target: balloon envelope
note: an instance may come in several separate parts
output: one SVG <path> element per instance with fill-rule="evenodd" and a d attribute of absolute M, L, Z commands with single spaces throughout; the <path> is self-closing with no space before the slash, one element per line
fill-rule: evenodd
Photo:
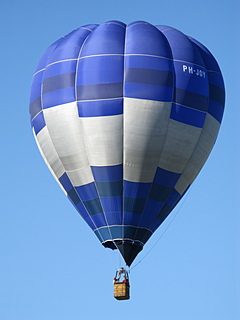
<path fill-rule="evenodd" d="M 146 22 L 138 21 L 127 25 L 118 21 L 111 21 L 100 25 L 88 25 L 78 28 L 49 47 L 39 62 L 32 80 L 30 110 L 33 132 L 42 155 L 53 175 L 71 202 L 105 247 L 119 249 L 127 265 L 131 264 L 146 242 L 165 219 L 183 196 L 203 166 L 215 142 L 222 118 L 224 106 L 224 86 L 221 73 L 216 61 L 209 51 L 199 42 L 168 26 L 154 26 Z"/>

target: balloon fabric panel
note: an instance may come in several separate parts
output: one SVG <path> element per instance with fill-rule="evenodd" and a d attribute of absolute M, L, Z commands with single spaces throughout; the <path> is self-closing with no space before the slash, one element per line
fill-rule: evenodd
<path fill-rule="evenodd" d="M 94 232 L 104 246 L 113 249 L 119 249 L 127 265 L 131 264 L 146 242 L 166 218 L 184 195 L 201 169 L 208 157 L 216 140 L 223 114 L 225 94 L 221 72 L 216 61 L 209 51 L 199 42 L 168 26 L 154 26 L 146 22 L 138 21 L 127 25 L 118 21 L 111 21 L 98 25 L 89 25 L 81 27 L 55 42 L 43 55 L 36 69 L 32 82 L 30 101 L 30 112 L 33 131 L 39 149 L 47 165 L 60 186 L 78 212 Z"/>

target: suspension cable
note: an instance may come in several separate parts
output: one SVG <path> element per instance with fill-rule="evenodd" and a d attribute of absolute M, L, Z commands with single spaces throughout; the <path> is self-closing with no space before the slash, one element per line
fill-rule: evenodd
<path fill-rule="evenodd" d="M 189 189 L 186 194 L 181 204 L 178 209 L 173 216 L 171 221 L 170 221 L 168 225 L 163 232 L 159 237 L 157 240 L 149 250 L 143 257 L 140 261 L 136 263 L 133 267 L 129 269 L 129 274 L 130 272 L 130 271 L 140 264 L 148 255 L 154 248 L 162 238 L 170 227 L 175 219 L 179 212 L 182 208 L 190 192 L 190 189 Z"/>

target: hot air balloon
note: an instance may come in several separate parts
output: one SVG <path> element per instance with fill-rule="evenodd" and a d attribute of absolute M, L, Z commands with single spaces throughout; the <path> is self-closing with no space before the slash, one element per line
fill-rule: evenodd
<path fill-rule="evenodd" d="M 33 77 L 31 89 L 30 110 L 33 133 L 42 156 L 54 177 L 75 208 L 94 232 L 104 247 L 119 250 L 129 267 L 144 245 L 181 199 L 196 177 L 207 159 L 216 140 L 223 114 L 225 96 L 223 79 L 218 64 L 210 52 L 198 41 L 169 26 L 155 26 L 139 20 L 128 25 L 118 21 L 110 21 L 99 25 L 92 24 L 81 27 L 73 31 L 50 46 L 40 60 Z"/>

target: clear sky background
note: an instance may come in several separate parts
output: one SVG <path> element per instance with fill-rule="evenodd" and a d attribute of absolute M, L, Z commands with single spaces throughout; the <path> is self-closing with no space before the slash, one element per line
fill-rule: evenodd
<path fill-rule="evenodd" d="M 89 1 L 57 0 L 9 0 L 2 3 L 0 12 L 1 54 L 1 112 L 0 135 L 1 150 L 0 251 L 0 320 L 74 320 L 81 319 L 128 320 L 132 319 L 199 320 L 240 320 L 240 221 L 239 180 L 240 176 L 239 127 L 240 87 L 239 49 L 240 9 L 238 0 L 170 0 L 166 1 L 156 0 L 139 1 L 131 0 L 93 0 Z M 131 299 L 127 301 L 118 301 L 113 298 L 112 281 L 116 268 L 121 266 L 119 255 L 105 249 L 66 198 L 52 177 L 41 157 L 32 135 L 28 112 L 30 85 L 36 64 L 47 47 L 60 37 L 85 24 L 102 23 L 109 20 L 119 20 L 128 23 L 138 20 L 144 20 L 154 24 L 170 25 L 197 39 L 210 49 L 221 67 L 226 87 L 226 108 L 217 142 L 207 162 L 186 197 L 175 209 L 149 241 L 134 263 L 130 272 L 131 288 Z"/>

